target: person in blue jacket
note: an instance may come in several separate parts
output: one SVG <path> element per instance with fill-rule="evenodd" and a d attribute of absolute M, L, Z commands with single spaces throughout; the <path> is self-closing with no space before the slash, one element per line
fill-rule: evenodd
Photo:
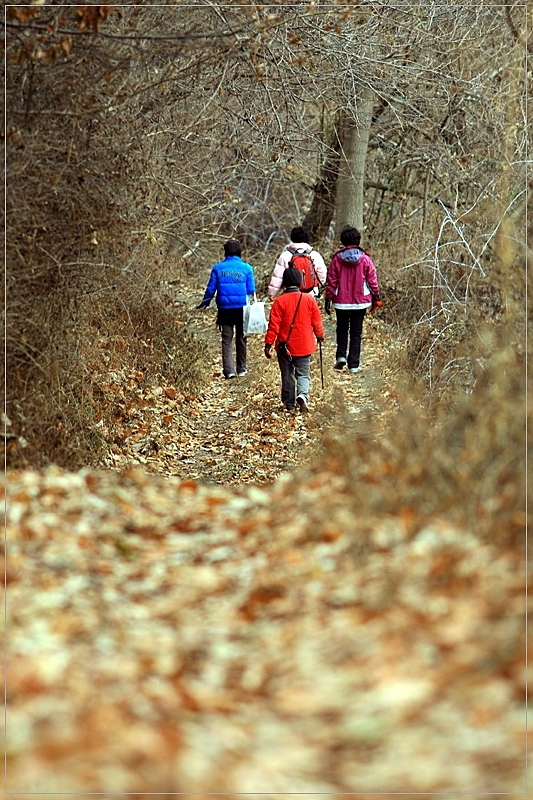
<path fill-rule="evenodd" d="M 252 266 L 241 259 L 241 244 L 236 240 L 228 240 L 224 245 L 224 260 L 214 265 L 202 301 L 196 308 L 207 308 L 215 295 L 218 312 L 216 322 L 221 332 L 222 342 L 222 361 L 224 377 L 228 379 L 246 375 L 247 340 L 243 333 L 243 308 L 247 302 L 247 297 L 255 293 L 255 280 Z M 235 331 L 236 346 L 236 368 L 233 353 L 232 342 Z"/>

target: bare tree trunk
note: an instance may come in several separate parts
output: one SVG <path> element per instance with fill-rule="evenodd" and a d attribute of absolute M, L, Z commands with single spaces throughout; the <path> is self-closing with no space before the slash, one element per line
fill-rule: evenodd
<path fill-rule="evenodd" d="M 310 230 L 312 242 L 318 246 L 327 234 L 335 212 L 336 195 L 339 170 L 339 152 L 341 146 L 338 127 L 338 119 L 330 132 L 329 136 L 324 135 L 324 140 L 328 148 L 326 157 L 320 169 L 320 175 L 313 188 L 313 199 L 310 207 L 303 220 L 302 224 Z"/>
<path fill-rule="evenodd" d="M 338 241 L 342 229 L 348 225 L 356 227 L 362 232 L 363 228 L 363 208 L 365 165 L 372 118 L 373 100 L 371 94 L 367 93 L 362 96 L 357 112 L 357 119 L 344 117 L 342 128 L 342 147 L 340 155 L 339 174 L 337 187 L 336 204 L 335 236 Z"/>

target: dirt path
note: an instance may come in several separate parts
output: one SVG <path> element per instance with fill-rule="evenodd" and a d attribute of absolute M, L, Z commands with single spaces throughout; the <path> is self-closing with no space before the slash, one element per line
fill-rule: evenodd
<path fill-rule="evenodd" d="M 379 319 L 369 317 L 365 322 L 362 355 L 363 370 L 355 375 L 334 370 L 335 352 L 335 322 L 324 315 L 326 338 L 323 348 L 324 388 L 321 387 L 319 351 L 313 357 L 311 370 L 310 415 L 288 414 L 281 403 L 279 370 L 275 357 L 270 362 L 263 356 L 263 337 L 255 336 L 249 338 L 248 374 L 242 378 L 226 381 L 221 372 L 220 335 L 215 325 L 215 309 L 193 316 L 188 326 L 208 342 L 212 358 L 212 377 L 200 394 L 183 396 L 173 386 L 145 387 L 131 379 L 121 387 L 128 410 L 128 419 L 120 423 L 116 431 L 102 430 L 103 435 L 115 440 L 103 464 L 119 470 L 138 462 L 150 471 L 213 483 L 269 483 L 284 472 L 307 462 L 319 448 L 324 432 L 342 427 L 345 434 L 349 435 L 368 426 L 369 418 L 383 426 L 394 405 L 393 374 L 390 355 L 398 345 Z"/>

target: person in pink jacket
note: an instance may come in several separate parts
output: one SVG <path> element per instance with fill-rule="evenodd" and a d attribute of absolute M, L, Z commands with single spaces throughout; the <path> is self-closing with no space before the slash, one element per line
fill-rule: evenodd
<path fill-rule="evenodd" d="M 328 269 L 326 290 L 325 311 L 331 316 L 331 305 L 336 311 L 336 338 L 337 344 L 335 369 L 342 370 L 346 364 L 350 373 L 357 373 L 360 369 L 360 356 L 363 320 L 368 307 L 372 310 L 381 305 L 379 288 L 376 270 L 371 258 L 360 248 L 360 233 L 355 227 L 345 227 L 341 233 L 340 238 L 343 247 L 334 254 Z"/>
<path fill-rule="evenodd" d="M 325 263 L 321 255 L 309 245 L 310 233 L 307 228 L 301 226 L 291 229 L 291 241 L 283 251 L 278 259 L 272 275 L 268 289 L 268 296 L 275 297 L 278 293 L 282 285 L 282 281 L 285 270 L 289 265 L 291 258 L 298 253 L 309 254 L 313 263 L 314 267 L 320 286 L 325 285 L 327 272 Z M 311 292 L 316 299 L 319 294 L 319 287 L 315 287 Z"/>

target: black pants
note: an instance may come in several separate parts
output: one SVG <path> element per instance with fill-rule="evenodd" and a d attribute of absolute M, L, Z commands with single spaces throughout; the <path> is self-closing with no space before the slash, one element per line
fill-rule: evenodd
<path fill-rule="evenodd" d="M 362 309 L 335 309 L 336 315 L 336 339 L 337 343 L 336 358 L 347 358 L 347 368 L 357 368 L 360 363 L 360 354 L 363 322 L 366 311 L 366 307 Z"/>

